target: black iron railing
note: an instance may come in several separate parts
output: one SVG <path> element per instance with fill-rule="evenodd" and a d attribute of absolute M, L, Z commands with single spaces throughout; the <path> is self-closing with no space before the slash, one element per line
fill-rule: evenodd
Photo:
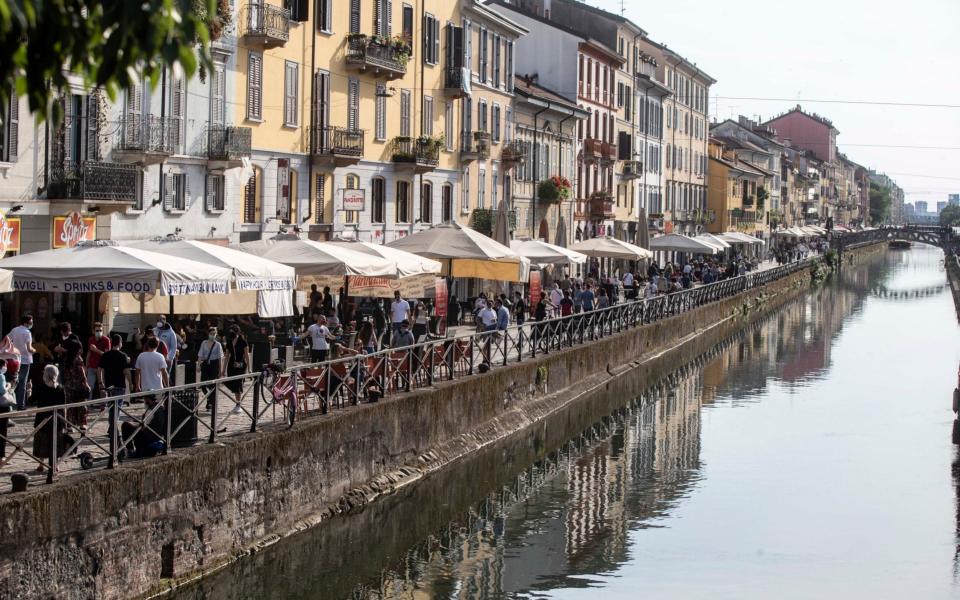
<path fill-rule="evenodd" d="M 364 150 L 364 139 L 365 131 L 361 129 L 351 129 L 334 126 L 315 126 L 310 128 L 311 141 L 310 146 L 314 155 L 334 155 L 339 156 L 362 157 Z"/>
<path fill-rule="evenodd" d="M 398 137 L 393 139 L 393 147 L 392 158 L 393 162 L 402 163 L 411 163 L 419 165 L 434 166 L 438 165 L 440 145 L 429 139 L 401 137 Z"/>
<path fill-rule="evenodd" d="M 219 125 L 210 125 L 208 129 L 208 156 L 209 160 L 232 161 L 251 156 L 252 129 L 248 127 L 243 127 Z"/>
<path fill-rule="evenodd" d="M 513 140 L 505 144 L 501 152 L 501 162 L 508 163 L 521 164 L 525 161 L 523 141 L 518 140 Z"/>
<path fill-rule="evenodd" d="M 253 2 L 246 6 L 247 15 L 245 35 L 257 38 L 261 38 L 269 42 L 283 43 L 289 40 L 290 20 L 290 13 L 288 9 L 266 3 Z"/>
<path fill-rule="evenodd" d="M 456 67 L 446 67 L 444 73 L 444 86 L 446 90 L 454 91 L 458 93 L 463 91 L 464 77 L 464 69 L 458 66 Z"/>
<path fill-rule="evenodd" d="M 117 151 L 165 154 L 173 154 L 180 139 L 180 129 L 182 122 L 177 119 L 152 115 L 127 115 L 120 121 L 117 133 L 118 137 L 115 147 Z"/>
<path fill-rule="evenodd" d="M 94 161 L 80 161 L 78 162 L 66 162 L 51 169 L 51 179 L 47 196 L 52 199 L 68 199 L 135 203 L 140 170 L 136 165 Z"/>
<path fill-rule="evenodd" d="M 406 73 L 406 64 L 409 57 L 409 50 L 392 43 L 386 43 L 373 37 L 368 37 L 361 34 L 352 34 L 348 37 L 346 57 L 348 63 L 365 67 L 372 67 L 385 70 L 398 75 Z"/>
<path fill-rule="evenodd" d="M 245 434 L 264 428 L 292 427 L 295 421 L 350 407 L 364 401 L 397 395 L 447 380 L 453 380 L 579 346 L 666 319 L 811 268 L 812 258 L 682 291 L 614 305 L 608 308 L 491 331 L 431 340 L 415 345 L 298 366 L 266 365 L 255 372 L 147 392 L 124 393 L 106 398 L 14 412 L 3 416 L 15 424 L 0 435 L 7 452 L 0 460 L 0 472 L 11 473 L 45 467 L 48 483 L 73 471 L 117 467 L 124 459 L 145 459 L 196 444 L 217 442 L 220 438 Z M 68 431 L 70 435 L 42 435 Z M 223 391 L 240 388 L 239 394 Z"/>

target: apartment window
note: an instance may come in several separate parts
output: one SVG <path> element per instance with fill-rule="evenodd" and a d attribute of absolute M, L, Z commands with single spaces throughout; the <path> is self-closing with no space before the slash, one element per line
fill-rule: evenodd
<path fill-rule="evenodd" d="M 294 127 L 298 125 L 298 109 L 299 105 L 298 101 L 299 83 L 299 66 L 296 62 L 285 61 L 285 68 L 284 97 L 284 125 Z"/>
<path fill-rule="evenodd" d="M 488 41 L 488 31 L 485 29 L 481 29 L 480 34 L 480 44 L 479 67 L 479 80 L 482 84 L 487 82 L 489 56 L 488 52 L 489 48 Z"/>
<path fill-rule="evenodd" d="M 410 137 L 411 133 L 411 125 L 410 121 L 411 117 L 411 94 L 410 90 L 401 90 L 400 107 L 401 114 L 400 117 L 400 135 L 404 137 Z"/>
<path fill-rule="evenodd" d="M 186 84 L 183 77 L 174 77 L 170 87 L 170 103 L 169 107 L 170 123 L 170 142 L 176 154 L 183 153 L 183 143 L 185 135 L 185 121 L 184 117 L 185 113 L 186 96 L 185 91 Z"/>
<path fill-rule="evenodd" d="M 414 49 L 413 38 L 414 33 L 413 30 L 414 10 L 412 6 L 408 4 L 403 4 L 402 9 L 402 21 L 401 25 L 402 29 L 401 37 L 406 43 L 410 49 L 411 57 L 413 54 Z"/>
<path fill-rule="evenodd" d="M 433 184 L 429 182 L 424 182 L 422 187 L 420 209 L 420 221 L 423 223 L 431 223 L 432 221 Z"/>
<path fill-rule="evenodd" d="M 478 116 L 477 123 L 478 131 L 487 132 L 487 117 L 488 119 L 487 110 L 487 102 L 484 100 L 480 100 L 478 103 Z"/>
<path fill-rule="evenodd" d="M 360 33 L 361 19 L 360 11 L 361 0 L 350 0 L 349 33 Z"/>
<path fill-rule="evenodd" d="M 671 154 L 672 152 L 672 147 L 670 144 L 666 144 L 666 167 L 671 169 L 673 163 Z"/>
<path fill-rule="evenodd" d="M 625 119 L 632 122 L 634 100 L 633 95 L 633 89 L 629 86 L 625 86 L 624 89 L 625 101 L 624 105 L 625 109 Z"/>
<path fill-rule="evenodd" d="M 433 112 L 433 98 L 429 96 L 425 96 L 423 100 L 422 129 L 424 135 L 429 136 L 433 136 L 433 123 L 434 119 Z"/>
<path fill-rule="evenodd" d="M 485 208 L 485 202 L 486 172 L 485 168 L 482 166 L 478 168 L 478 195 L 477 208 L 481 209 Z"/>
<path fill-rule="evenodd" d="M 501 122 L 501 108 L 499 104 L 494 104 L 492 108 L 492 139 L 493 143 L 499 143 L 501 138 L 500 130 Z"/>
<path fill-rule="evenodd" d="M 225 177 L 222 175 L 207 175 L 206 179 L 205 202 L 205 207 L 208 212 L 219 212 L 225 210 Z"/>
<path fill-rule="evenodd" d="M 223 126 L 225 122 L 225 65 L 217 63 L 211 73 L 210 88 L 210 124 Z"/>
<path fill-rule="evenodd" d="M 247 76 L 247 118 L 254 120 L 262 120 L 262 76 L 263 56 L 259 53 L 250 52 L 248 55 Z"/>
<path fill-rule="evenodd" d="M 492 36 L 493 48 L 493 87 L 499 87 L 501 82 L 501 60 L 502 56 L 501 47 L 501 40 L 500 36 L 496 34 Z"/>
<path fill-rule="evenodd" d="M 396 188 L 396 223 L 411 223 L 411 218 L 410 208 L 411 202 L 411 184 L 407 181 L 397 181 Z"/>
<path fill-rule="evenodd" d="M 444 126 L 445 146 L 446 151 L 453 151 L 453 131 L 454 127 L 453 108 L 453 102 L 445 102 Z"/>
<path fill-rule="evenodd" d="M 374 34 L 380 36 L 392 37 L 392 0 L 374 0 Z"/>
<path fill-rule="evenodd" d="M 185 211 L 188 204 L 189 194 L 189 180 L 186 174 L 182 173 L 169 173 L 164 175 L 163 196 L 163 204 L 164 210 L 171 212 L 175 212 Z"/>
<path fill-rule="evenodd" d="M 261 192 L 262 172 L 259 167 L 253 167 L 253 173 L 246 183 L 243 193 L 243 223 L 254 224 L 260 222 L 260 202 Z"/>
<path fill-rule="evenodd" d="M 386 211 L 385 184 L 385 180 L 380 177 L 376 177 L 371 180 L 371 219 L 373 223 L 384 223 Z"/>
<path fill-rule="evenodd" d="M 491 203 L 491 209 L 498 209 L 498 197 L 499 175 L 496 164 L 494 164 L 492 171 Z"/>
<path fill-rule="evenodd" d="M 360 85 L 359 80 L 355 79 L 350 79 L 348 83 L 348 129 L 353 130 L 358 129 L 359 113 L 359 107 Z"/>
<path fill-rule="evenodd" d="M 442 222 L 448 222 L 453 220 L 453 187 L 449 184 L 444 184 L 441 189 L 442 197 Z"/>
<path fill-rule="evenodd" d="M 584 81 L 585 77 L 584 64 L 584 58 L 581 53 L 578 57 L 578 94 L 582 96 L 584 93 Z"/>
<path fill-rule="evenodd" d="M 333 0 L 317 0 L 317 28 L 324 33 L 332 33 L 332 4 Z M 306 2 L 309 0 L 298 0 L 301 2 Z"/>
<path fill-rule="evenodd" d="M 16 162 L 18 154 L 19 100 L 15 93 L 11 93 L 9 104 L 2 112 L 2 128 L 0 128 L 0 162 Z"/>
<path fill-rule="evenodd" d="M 506 60 L 505 64 L 506 74 L 506 90 L 508 93 L 512 93 L 514 89 L 514 64 L 513 41 L 508 41 L 506 44 Z"/>
<path fill-rule="evenodd" d="M 624 107 L 624 96 L 625 98 L 624 89 L 624 84 L 621 82 L 617 82 L 617 106 L 621 108 Z"/>
<path fill-rule="evenodd" d="M 440 57 L 440 28 L 438 19 L 431 14 L 427 14 L 424 18 L 424 29 L 423 33 L 424 55 L 425 63 L 433 65 L 438 64 Z"/>
<path fill-rule="evenodd" d="M 387 93 L 386 86 L 382 83 L 378 83 L 376 87 L 375 112 L 375 138 L 378 140 L 385 140 L 387 136 L 386 131 L 386 121 Z"/>
<path fill-rule="evenodd" d="M 320 173 L 315 174 L 315 194 L 313 215 L 314 217 L 314 223 L 320 224 L 325 222 L 326 182 L 327 178 L 326 174 Z"/>
<path fill-rule="evenodd" d="M 470 179 L 470 167 L 464 167 L 461 180 L 462 181 L 461 208 L 461 213 L 468 213 L 470 206 L 470 191 L 469 187 Z"/>

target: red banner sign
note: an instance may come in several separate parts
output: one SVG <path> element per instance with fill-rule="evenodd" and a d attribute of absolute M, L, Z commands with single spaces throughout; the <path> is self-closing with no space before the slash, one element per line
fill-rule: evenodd
<path fill-rule="evenodd" d="M 445 336 L 447 324 L 448 304 L 448 290 L 447 283 L 445 278 L 436 278 L 435 285 L 435 314 L 438 318 L 437 333 Z"/>
<path fill-rule="evenodd" d="M 96 217 L 84 217 L 77 212 L 72 212 L 65 216 L 53 218 L 53 248 L 68 248 L 76 246 L 80 241 L 91 241 L 96 239 Z"/>
<path fill-rule="evenodd" d="M 8 218 L 0 210 L 0 256 L 9 251 L 15 251 L 19 252 L 21 247 L 21 220 L 18 218 Z"/>
<path fill-rule="evenodd" d="M 529 284 L 530 298 L 530 312 L 533 313 L 533 310 L 539 302 L 541 298 L 542 288 L 541 275 L 540 271 L 531 271 L 530 274 Z"/>

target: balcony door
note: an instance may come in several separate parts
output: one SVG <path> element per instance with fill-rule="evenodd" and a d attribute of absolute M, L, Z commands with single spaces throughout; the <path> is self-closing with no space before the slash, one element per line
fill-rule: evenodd
<path fill-rule="evenodd" d="M 96 97 L 72 94 L 63 98 L 64 120 L 60 130 L 60 139 L 58 140 L 59 162 L 64 169 L 71 170 L 79 163 L 86 160 L 99 160 L 99 106 Z"/>
<path fill-rule="evenodd" d="M 330 73 L 323 71 L 316 71 L 314 78 L 314 85 L 311 123 L 313 130 L 313 152 L 325 152 L 330 148 L 329 121 L 330 91 Z"/>

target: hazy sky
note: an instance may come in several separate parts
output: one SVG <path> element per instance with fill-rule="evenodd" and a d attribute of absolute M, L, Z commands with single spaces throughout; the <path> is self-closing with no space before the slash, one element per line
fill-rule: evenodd
<path fill-rule="evenodd" d="M 647 31 L 652 39 L 670 46 L 719 81 L 711 89 L 710 116 L 723 119 L 740 114 L 771 118 L 800 102 L 804 109 L 829 117 L 840 132 L 837 145 L 855 162 L 889 173 L 907 193 L 907 200 L 945 201 L 948 192 L 960 192 L 960 0 L 808 0 L 790 3 L 767 0 L 728 0 L 720 3 L 701 0 L 670 0 L 663 2 L 624 0 L 625 15 Z M 954 105 L 953 108 L 816 103 L 809 100 L 834 100 Z M 619 13 L 621 0 L 588 0 L 589 4 Z M 881 145 L 950 147 L 954 149 L 922 149 L 875 147 Z M 777 102 L 732 98 L 784 98 Z"/>

